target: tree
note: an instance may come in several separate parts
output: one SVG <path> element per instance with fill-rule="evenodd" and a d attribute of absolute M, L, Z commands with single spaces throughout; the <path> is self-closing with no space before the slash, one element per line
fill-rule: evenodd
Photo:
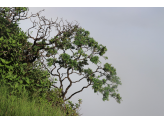
<path fill-rule="evenodd" d="M 26 86 L 26 90 L 28 87 L 29 92 L 34 93 L 33 88 L 38 88 L 36 85 L 36 83 L 32 86 L 30 82 L 30 85 L 29 83 L 27 84 L 28 81 L 24 81 L 25 78 L 21 78 L 20 80 L 22 81 L 18 81 L 19 79 L 15 80 L 16 76 L 17 78 L 19 74 L 24 76 L 29 75 L 33 76 L 33 80 L 34 82 L 38 82 L 37 84 L 39 84 L 39 83 L 38 79 L 41 80 L 45 81 L 46 78 L 47 80 L 47 73 L 46 75 L 38 69 L 33 69 L 33 71 L 31 74 L 29 70 L 31 69 L 30 67 L 31 65 L 27 56 L 25 57 L 26 59 L 26 60 L 21 61 L 22 63 L 28 63 L 28 68 L 25 64 L 25 66 L 19 65 L 17 64 L 20 63 L 19 57 L 20 58 L 24 58 L 24 56 L 22 57 L 21 57 L 23 53 L 20 49 L 20 51 L 17 50 L 21 47 L 23 51 L 24 50 L 27 49 L 27 45 L 29 47 L 30 43 L 28 42 L 27 41 L 27 37 L 28 38 L 23 31 L 22 32 L 18 26 L 17 22 L 16 20 L 14 24 L 13 21 L 14 20 L 8 19 L 12 16 L 10 14 L 10 17 L 5 14 L 2 14 L 7 10 L 9 10 L 6 6 L 5 10 L 1 9 L 0 18 L 0 42 L 1 46 L 0 51 L 0 59 L 1 65 L 0 63 L 1 81 L 2 81 L 8 85 L 11 86 L 12 89 L 21 88 L 21 86 L 19 87 L 18 85 L 20 84 Z M 22 9 L 25 10 L 25 8 L 19 7 L 15 7 L 15 13 L 21 11 Z M 42 84 L 44 85 L 40 84 L 39 86 L 47 87 L 49 85 L 45 85 L 45 83 Z M 34 77 L 35 73 L 37 76 L 37 74 L 41 75 L 37 78 Z M 17 52 L 21 52 L 22 54 L 17 55 Z M 28 70 L 22 73 L 22 70 Z M 13 78 L 12 74 L 16 75 Z M 52 84 L 49 82 L 47 82 L 47 84 Z M 31 80 L 31 78 L 29 77 L 30 79 L 28 80 Z M 5 75 L 10 74 L 7 76 Z M 15 15 L 13 18 L 14 19 Z M 26 44 L 26 47 L 23 46 L 25 46 Z"/>
<path fill-rule="evenodd" d="M 8 8 L 6 7 L 2 8 L 1 6 L 0 11 L 0 46 L 1 44 L 0 51 L 0 79 L 1 85 L 4 84 L 10 87 L 11 89 L 10 95 L 12 94 L 17 96 L 21 95 L 22 91 L 27 90 L 29 93 L 29 98 L 32 99 L 39 96 L 41 100 L 45 97 L 48 102 L 53 102 L 52 98 L 56 97 L 56 94 L 60 96 L 60 89 L 54 89 L 55 95 L 52 96 L 53 92 L 50 89 L 51 85 L 56 82 L 48 81 L 49 75 L 46 70 L 41 70 L 41 68 L 34 68 L 37 63 L 36 58 L 39 58 L 39 54 L 37 53 L 36 52 L 35 57 L 30 51 L 32 50 L 30 50 L 32 43 L 27 42 L 28 36 L 26 36 L 24 32 L 19 28 L 18 27 L 17 23 L 18 19 L 16 19 L 15 23 L 13 23 L 15 18 L 15 16 L 19 16 L 20 21 L 22 18 L 20 19 L 20 13 L 21 13 L 23 9 L 23 13 L 28 8 L 20 7 Z M 62 99 L 58 97 L 56 100 L 57 100 L 56 105 L 60 105 L 64 103 Z M 66 111 L 72 112 L 69 105 L 66 105 L 67 110 Z M 39 95 L 33 95 L 36 91 Z M 25 17 L 26 16 L 21 16 L 21 17 Z M 9 15 L 10 12 L 10 17 Z M 38 102 L 40 101 L 39 99 Z"/>
<path fill-rule="evenodd" d="M 48 20 L 43 17 L 39 17 L 39 13 L 35 14 L 40 18 L 38 19 L 44 22 L 44 24 L 42 25 L 40 24 L 37 34 L 36 38 L 32 37 L 29 33 L 29 29 L 33 28 L 36 26 L 36 22 L 33 22 L 33 27 L 32 27 L 28 29 L 28 38 L 32 38 L 35 42 L 32 44 L 28 43 L 21 45 L 25 47 L 25 52 L 21 52 L 23 53 L 20 55 L 24 57 L 23 58 L 18 55 L 17 58 L 18 58 L 20 62 L 15 62 L 21 65 L 28 63 L 28 65 L 33 66 L 36 61 L 37 57 L 39 59 L 44 57 L 48 63 L 48 66 L 54 66 L 54 68 L 50 72 L 48 68 L 45 66 L 43 62 L 37 62 L 36 66 L 39 66 L 38 65 L 47 70 L 48 73 L 56 77 L 60 80 L 54 79 L 58 82 L 60 82 L 60 87 L 54 86 L 56 85 L 50 85 L 57 89 L 61 90 L 61 94 L 58 96 L 61 98 L 65 101 L 69 101 L 70 98 L 84 89 L 92 85 L 92 89 L 93 88 L 95 93 L 99 92 L 104 95 L 103 96 L 103 101 L 108 100 L 109 95 L 114 98 L 115 98 L 118 103 L 120 103 L 121 99 L 120 94 L 115 91 L 119 91 L 117 90 L 116 90 L 119 84 L 121 85 L 120 78 L 116 76 L 116 69 L 109 64 L 110 63 L 105 63 L 103 67 L 96 65 L 101 62 L 99 60 L 99 56 L 105 57 L 103 58 L 108 59 L 108 57 L 103 56 L 107 50 L 106 46 L 101 45 L 103 44 L 98 44 L 93 38 L 89 37 L 90 33 L 89 31 L 86 31 L 78 25 L 71 26 L 71 24 L 66 21 L 69 24 L 65 26 L 63 22 L 63 29 L 61 32 L 61 28 L 60 23 L 62 20 L 58 23 L 51 21 Z M 66 95 L 72 84 L 81 81 L 82 79 L 86 79 L 88 81 L 88 85 L 83 87 L 78 91 L 74 93 L 69 97 L 66 98 Z M 47 30 L 50 29 L 53 24 L 54 24 L 57 29 L 58 33 L 54 38 L 50 39 L 48 44 L 47 42 L 46 44 L 47 39 L 45 37 L 47 33 Z M 40 49 L 41 50 L 47 51 L 46 57 L 55 56 L 58 52 L 56 51 L 60 50 L 64 50 L 62 55 L 61 53 L 59 59 L 55 58 L 56 57 L 46 59 L 45 56 L 39 54 Z M 88 59 L 98 67 L 96 71 L 92 71 L 92 68 L 84 69 L 84 65 L 89 65 L 88 63 Z M 79 75 L 83 75 L 83 77 L 77 81 L 73 82 L 70 77 L 70 75 L 74 73 L 79 74 Z M 64 92 L 63 87 L 63 80 L 68 79 L 70 83 Z M 67 77 L 63 78 L 62 77 L 64 73 L 60 74 L 59 71 L 62 67 L 63 68 L 67 69 L 66 75 L 67 73 Z M 86 53 L 89 49 L 90 51 L 91 49 L 92 53 L 88 55 L 83 51 L 83 47 L 87 49 Z M 59 74 L 52 74 L 52 72 L 55 68 Z M 70 55 L 65 52 L 69 50 L 74 54 L 70 56 Z M 26 71 L 27 72 L 31 69 L 28 67 L 23 67 Z M 49 25 L 46 29 L 46 30 L 41 27 L 43 26 Z M 105 78 L 107 79 L 98 79 L 103 76 L 107 77 Z M 56 64 L 59 64 L 60 67 L 58 69 L 56 67 Z M 43 33 L 43 35 L 39 37 L 38 33 Z M 55 44 L 56 45 L 51 47 L 47 45 L 53 45 L 51 44 Z M 111 84 L 108 84 L 107 81 L 111 81 Z M 50 24 L 45 24 L 47 20 Z M 100 73 L 100 75 L 96 76 L 96 73 Z M 72 43 L 71 41 L 74 37 L 74 41 Z M 96 54 L 100 55 L 98 56 L 93 56 Z M 10 55 L 8 58 L 12 58 Z M 99 71 L 97 70 L 102 70 L 103 72 Z M 45 87 L 49 89 L 49 86 Z M 19 20 L 21 20 L 20 17 L 19 15 Z M 32 76 L 31 80 L 34 79 Z M 39 31 L 42 29 L 44 31 Z M 24 51 L 21 47 L 21 51 L 23 50 Z M 18 8 L 20 7 L 16 7 L 14 8 Z M 59 31 L 58 27 L 60 27 Z M 20 9 L 22 9 L 21 6 Z M 34 70 L 33 73 L 35 73 Z M 11 21 L 10 19 L 9 22 Z M 42 42 L 37 42 L 40 41 Z M 73 51 L 75 50 L 76 52 Z M 71 69 L 71 74 L 70 72 Z M 76 71 L 78 72 L 73 72 Z M 105 87 L 102 86 L 104 85 Z"/>
<path fill-rule="evenodd" d="M 48 74 L 49 75 L 46 71 L 42 71 L 39 69 L 32 69 L 32 64 L 30 64 L 29 59 L 30 61 L 30 57 L 23 52 L 24 50 L 28 49 L 31 44 L 27 41 L 28 38 L 22 30 L 21 32 L 20 28 L 18 28 L 17 22 L 16 20 L 14 24 L 12 19 L 11 21 L 9 16 L 6 16 L 5 11 L 8 11 L 9 9 L 5 7 L 5 10 L 1 9 L 0 18 L 0 43 L 1 47 L 0 50 L 0 69 L 1 75 L 0 73 L 1 82 L 2 82 L 8 86 L 10 86 L 13 91 L 11 93 L 13 94 L 17 92 L 17 93 L 21 93 L 23 87 L 27 89 L 30 93 L 31 96 L 36 90 L 38 90 L 42 92 L 46 92 L 48 87 L 49 88 L 50 88 L 52 83 L 47 79 Z M 18 11 L 19 12 L 22 10 L 26 11 L 26 8 L 16 7 L 15 6 L 16 11 L 13 11 L 13 13 Z M 29 64 L 28 65 L 28 66 L 25 65 Z M 20 13 L 19 16 L 20 18 Z"/>

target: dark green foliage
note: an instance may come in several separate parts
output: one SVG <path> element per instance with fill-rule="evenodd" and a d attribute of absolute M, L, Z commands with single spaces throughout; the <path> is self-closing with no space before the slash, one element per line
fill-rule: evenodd
<path fill-rule="evenodd" d="M 21 57 L 23 53 L 22 51 L 28 48 L 26 46 L 25 49 L 22 48 L 24 47 L 27 40 L 27 36 L 16 26 L 18 25 L 9 22 L 5 19 L 1 17 L 0 20 L 0 42 L 1 46 L 0 59 L 0 72 L 2 73 L 0 76 L 2 82 L 5 83 L 11 87 L 13 91 L 10 93 L 21 93 L 21 89 L 24 87 L 25 88 L 32 93 L 37 90 L 43 92 L 47 91 L 47 88 L 50 88 L 51 84 L 49 80 L 48 82 L 47 76 L 48 74 L 45 72 L 41 71 L 38 69 L 33 69 L 29 64 L 27 67 L 27 63 L 20 59 L 25 59 Z M 2 52 L 2 51 L 6 51 L 7 53 Z M 20 50 L 18 51 L 18 49 L 22 49 Z M 18 54 L 18 52 L 22 54 Z"/>
<path fill-rule="evenodd" d="M 8 19 L 1 16 L 0 19 L 0 46 L 1 44 L 0 53 L 0 81 L 1 85 L 4 84 L 8 87 L 10 88 L 10 95 L 15 95 L 19 97 L 20 97 L 23 90 L 27 90 L 29 93 L 29 99 L 31 100 L 36 97 L 41 97 L 42 99 L 46 99 L 48 102 L 47 98 L 53 92 L 50 89 L 52 84 L 55 83 L 48 80 L 50 74 L 45 70 L 41 70 L 40 66 L 36 68 L 35 69 L 34 64 L 38 66 L 39 62 L 38 62 L 34 60 L 32 62 L 28 56 L 28 55 L 34 56 L 32 55 L 37 55 L 36 58 L 40 58 L 40 56 L 36 53 L 40 47 L 36 46 L 35 45 L 31 51 L 30 54 L 27 51 L 31 48 L 32 44 L 32 43 L 27 42 L 28 36 L 26 36 L 24 32 L 18 27 L 18 25 L 11 22 Z M 42 40 L 42 42 L 37 44 L 44 44 L 45 40 Z M 59 97 L 58 99 L 60 100 L 59 103 L 63 99 Z M 32 95 L 37 92 L 38 94 L 36 95 Z M 51 53 L 52 49 L 50 52 Z"/>
<path fill-rule="evenodd" d="M 69 100 L 72 96 L 82 91 L 86 88 L 91 85 L 95 93 L 99 92 L 103 94 L 103 101 L 108 100 L 109 95 L 116 99 L 117 102 L 120 103 L 121 98 L 119 94 L 114 91 L 120 83 L 121 86 L 120 78 L 116 76 L 116 69 L 110 64 L 106 63 L 103 68 L 96 64 L 101 63 L 99 60 L 99 56 L 93 56 L 96 54 L 103 56 L 107 50 L 106 46 L 99 44 L 93 38 L 89 37 L 90 32 L 83 29 L 77 25 L 71 27 L 69 24 L 69 28 L 62 31 L 58 30 L 58 34 L 51 39 L 47 45 L 46 41 L 45 36 L 38 37 L 34 39 L 34 43 L 27 42 L 27 39 L 32 37 L 28 34 L 28 36 L 18 27 L 17 22 L 20 18 L 13 23 L 14 18 L 11 22 L 9 15 L 4 18 L 6 13 L 4 13 L 11 9 L 5 8 L 6 10 L 2 10 L 0 13 L 0 50 L 0 73 L 2 73 L 0 76 L 0 82 L 5 84 L 11 88 L 11 94 L 14 94 L 18 96 L 21 94 L 22 89 L 26 90 L 30 93 L 29 97 L 30 99 L 34 98 L 34 93 L 37 92 L 39 97 L 49 102 L 53 102 L 53 94 L 58 92 L 54 91 L 50 91 L 51 86 L 55 87 L 59 92 L 58 97 L 59 101 L 54 104 L 59 104 L 63 106 L 64 110 L 68 112 L 73 109 L 74 110 L 79 107 L 78 103 L 75 108 L 73 104 Z M 49 67 L 53 66 L 57 69 L 58 74 L 53 74 L 44 66 L 48 70 L 40 69 L 45 64 L 39 62 L 42 55 L 38 53 L 41 50 L 47 51 L 46 57 L 49 57 L 57 54 L 59 49 L 64 51 L 62 55 L 61 53 L 59 59 L 55 58 L 50 58 L 46 59 L 47 63 Z M 80 90 L 72 94 L 70 97 L 66 98 L 67 91 L 69 90 L 73 83 L 78 82 L 84 78 L 88 81 L 88 85 L 84 87 Z M 84 65 L 88 65 L 88 59 L 99 67 L 94 71 L 89 68 L 84 70 Z M 73 82 L 70 77 L 72 73 L 76 73 L 80 75 L 85 75 L 79 81 Z M 55 81 L 60 82 L 60 88 L 52 84 L 57 82 L 49 81 L 50 74 L 59 78 L 57 81 L 55 77 Z M 14 7 L 16 15 L 20 16 L 19 14 L 28 9 L 23 7 Z M 67 69 L 66 75 L 68 76 L 63 79 L 58 70 L 63 68 Z M 64 79 L 68 79 L 70 83 L 64 92 L 63 88 L 63 83 L 62 85 Z M 83 48 L 89 48 L 93 51 L 90 55 L 86 54 Z M 101 73 L 101 76 L 105 75 L 106 79 L 100 80 L 100 76 L 96 76 L 96 72 Z M 66 54 L 66 50 L 72 50 L 73 55 Z M 68 105 L 62 105 L 68 100 Z M 56 64 L 59 64 L 60 68 L 56 68 Z M 104 71 L 104 73 L 97 70 L 100 69 Z M 51 43 L 56 45 L 50 47 Z M 71 40 L 74 36 L 74 40 L 72 43 Z M 109 81 L 113 84 L 108 84 L 107 81 Z M 108 59 L 108 56 L 103 58 Z M 77 52 L 73 52 L 74 49 Z M 78 72 L 72 72 L 76 70 Z M 103 85 L 108 85 L 104 87 Z M 39 61 L 36 61 L 37 58 Z"/>

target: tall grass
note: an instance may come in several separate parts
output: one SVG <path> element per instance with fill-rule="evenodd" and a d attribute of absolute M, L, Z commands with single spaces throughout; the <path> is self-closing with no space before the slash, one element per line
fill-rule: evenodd
<path fill-rule="evenodd" d="M 66 113 L 62 106 L 58 106 L 54 105 L 52 107 L 52 103 L 48 103 L 46 100 L 42 100 L 38 101 L 40 99 L 37 97 L 33 98 L 33 100 L 30 100 L 28 97 L 28 93 L 27 91 L 23 91 L 21 95 L 18 97 L 19 96 L 10 95 L 10 92 L 8 87 L 4 85 L 1 85 L 0 88 L 0 116 L 80 116 L 78 112 L 77 114 L 77 111 L 73 111 L 75 112 L 71 114 Z"/>

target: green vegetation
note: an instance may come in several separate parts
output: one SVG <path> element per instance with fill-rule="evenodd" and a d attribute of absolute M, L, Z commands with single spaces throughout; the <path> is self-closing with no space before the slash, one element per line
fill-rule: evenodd
<path fill-rule="evenodd" d="M 81 92 L 85 88 L 92 86 L 95 93 L 100 92 L 103 96 L 103 101 L 108 100 L 109 95 L 115 99 L 119 104 L 121 100 L 120 94 L 116 92 L 117 87 L 120 83 L 121 86 L 120 78 L 116 76 L 116 69 L 110 65 L 112 64 L 107 63 L 102 67 L 96 64 L 101 63 L 98 56 L 93 56 L 97 54 L 107 59 L 109 58 L 103 56 L 107 50 L 106 46 L 100 45 L 93 38 L 89 37 L 89 31 L 86 31 L 77 25 L 71 26 L 69 23 L 66 29 L 64 26 L 63 32 L 59 30 L 60 25 L 55 22 L 49 22 L 49 27 L 47 27 L 46 31 L 42 36 L 38 37 L 38 33 L 41 29 L 46 30 L 41 27 L 48 25 L 45 23 L 46 19 L 44 18 L 38 20 L 43 20 L 45 25 L 40 25 L 37 34 L 36 38 L 32 37 L 28 32 L 28 37 L 19 27 L 17 21 L 26 19 L 37 16 L 40 18 L 38 12 L 35 16 L 33 13 L 30 17 L 22 16 L 20 17 L 27 17 L 23 19 L 19 18 L 21 13 L 27 11 L 28 8 L 24 7 L 0 7 L 0 84 L 2 88 L 7 91 L 1 91 L 1 102 L 0 111 L 2 111 L 2 115 L 48 115 L 52 116 L 56 115 L 69 116 L 78 116 L 76 109 L 80 108 L 81 99 L 78 100 L 79 104 L 74 105 L 69 99 L 76 94 Z M 89 84 L 78 91 L 66 98 L 66 95 L 72 84 L 80 81 L 85 78 Z M 47 30 L 55 23 L 58 31 L 58 34 L 47 43 L 45 38 Z M 44 64 L 43 55 L 39 51 L 47 51 L 46 57 L 52 56 L 54 57 L 46 59 L 47 63 L 49 67 L 54 66 L 54 68 L 50 71 Z M 88 65 L 88 59 L 93 63 L 99 67 L 94 72 L 91 68 L 83 69 L 84 65 Z M 79 75 L 83 75 L 83 77 L 77 81 L 73 82 L 69 76 L 74 73 Z M 64 92 L 63 86 L 63 82 L 66 78 L 69 82 L 69 83 Z M 53 55 L 58 54 L 58 49 L 63 50 L 63 54 L 60 54 L 59 59 L 55 58 Z M 92 53 L 89 55 L 83 51 L 83 48 L 91 49 Z M 59 70 L 62 68 L 65 68 L 68 72 L 60 74 Z M 49 80 L 50 74 L 57 78 L 53 81 Z M 66 54 L 67 50 L 71 50 L 74 55 Z M 53 84 L 58 82 L 61 84 L 59 88 Z M 27 42 L 29 38 L 33 39 L 34 43 Z M 52 72 L 55 68 L 57 70 L 57 74 L 52 74 Z M 103 76 L 107 79 L 98 79 Z M 61 67 L 56 68 L 56 63 Z M 64 79 L 63 74 L 68 74 Z M 110 84 L 107 83 L 108 79 L 112 83 Z M 72 43 L 71 40 L 74 36 L 74 40 Z M 100 75 L 96 76 L 96 73 L 100 73 Z M 50 90 L 53 86 L 55 90 Z M 19 19 L 14 18 L 18 15 Z M 33 25 L 37 24 L 33 21 Z M 7 13 L 12 11 L 12 14 Z M 41 57 L 43 61 L 41 63 Z M 107 85 L 104 88 L 103 85 Z M 56 44 L 54 46 L 51 44 Z M 52 45 L 52 47 L 47 46 Z"/>
<path fill-rule="evenodd" d="M 0 116 L 80 116 L 80 114 L 76 112 L 78 111 L 71 110 L 73 111 L 69 113 L 71 114 L 66 114 L 66 112 L 62 106 L 57 106 L 50 103 L 45 102 L 45 100 L 40 100 L 37 96 L 32 100 L 29 99 L 28 96 L 27 92 L 22 92 L 22 95 L 18 98 L 17 96 L 11 95 L 10 94 L 9 88 L 3 85 L 1 85 L 0 90 Z M 54 102 L 56 102 L 56 98 L 53 99 L 55 99 Z"/>
<path fill-rule="evenodd" d="M 1 11 L 0 16 L 1 14 L 0 21 L 0 46 L 1 44 L 0 51 L 0 87 L 1 91 L 0 102 L 1 100 L 0 107 L 0 114 L 4 116 L 17 115 L 23 116 L 23 115 L 47 115 L 54 116 L 52 115 L 73 116 L 78 116 L 75 110 L 76 109 L 72 109 L 72 103 L 66 104 L 59 96 L 61 91 L 57 89 L 53 91 L 50 91 L 50 87 L 54 82 L 49 81 L 48 78 L 49 77 L 46 70 L 41 70 L 41 68 L 33 68 L 33 63 L 31 63 L 26 59 L 28 54 L 24 55 L 22 51 L 26 50 L 33 44 L 26 41 L 28 37 L 27 37 L 23 31 L 18 27 L 17 23 L 11 23 L 10 17 L 5 15 L 5 11 Z M 17 7 L 15 8 L 19 13 L 21 9 L 26 10 L 25 8 Z M 34 60 L 35 65 L 38 63 Z M 41 114 L 37 111 L 43 112 Z M 10 10 L 5 8 L 6 11 Z"/>

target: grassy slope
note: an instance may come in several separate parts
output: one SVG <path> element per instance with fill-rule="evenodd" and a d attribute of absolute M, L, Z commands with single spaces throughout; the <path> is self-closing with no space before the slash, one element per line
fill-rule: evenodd
<path fill-rule="evenodd" d="M 46 102 L 44 102 L 44 100 L 38 103 L 38 98 L 35 98 L 35 99 L 31 101 L 29 100 L 26 91 L 24 94 L 23 92 L 20 98 L 19 98 L 16 96 L 10 95 L 9 92 L 8 88 L 5 86 L 1 85 L 0 90 L 0 116 L 80 116 L 79 113 L 78 114 L 75 110 L 76 113 L 71 115 L 71 114 L 66 115 L 66 113 L 62 110 L 61 110 L 62 108 L 58 106 L 51 106 L 53 105 Z"/>

